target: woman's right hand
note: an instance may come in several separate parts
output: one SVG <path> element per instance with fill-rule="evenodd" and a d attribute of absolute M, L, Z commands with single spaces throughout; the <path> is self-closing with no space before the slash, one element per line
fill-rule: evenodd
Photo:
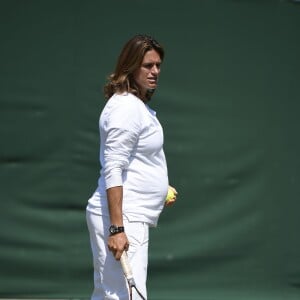
<path fill-rule="evenodd" d="M 125 233 L 123 232 L 112 235 L 110 235 L 108 239 L 108 248 L 113 254 L 116 260 L 120 260 L 123 251 L 127 251 L 129 247 L 129 242 L 127 237 Z"/>

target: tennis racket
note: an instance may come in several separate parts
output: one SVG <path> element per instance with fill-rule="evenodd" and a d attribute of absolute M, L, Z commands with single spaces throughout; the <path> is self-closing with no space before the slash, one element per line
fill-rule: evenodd
<path fill-rule="evenodd" d="M 132 288 L 134 288 L 142 300 L 146 300 L 146 299 L 137 288 L 135 282 L 130 264 L 129 263 L 128 257 L 126 251 L 123 251 L 122 255 L 120 259 L 121 265 L 126 279 L 128 283 L 129 289 L 129 294 L 130 300 L 132 300 Z"/>

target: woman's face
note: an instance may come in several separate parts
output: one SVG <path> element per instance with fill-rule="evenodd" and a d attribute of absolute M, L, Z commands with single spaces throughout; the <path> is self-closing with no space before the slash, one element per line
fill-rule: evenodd
<path fill-rule="evenodd" d="M 147 90 L 152 90 L 156 89 L 159 75 L 160 73 L 161 62 L 160 55 L 154 50 L 150 50 L 145 53 L 142 63 L 140 67 L 134 72 L 133 77 L 136 83 L 139 87 L 141 89 L 142 95 L 146 94 Z"/>

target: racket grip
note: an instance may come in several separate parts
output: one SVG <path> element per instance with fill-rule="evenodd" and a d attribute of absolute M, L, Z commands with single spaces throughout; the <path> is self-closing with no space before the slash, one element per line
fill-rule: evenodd
<path fill-rule="evenodd" d="M 120 259 L 121 265 L 125 276 L 127 280 L 130 287 L 135 287 L 136 285 L 134 280 L 132 271 L 131 267 L 129 263 L 128 256 L 126 251 L 123 251 L 122 255 Z"/>

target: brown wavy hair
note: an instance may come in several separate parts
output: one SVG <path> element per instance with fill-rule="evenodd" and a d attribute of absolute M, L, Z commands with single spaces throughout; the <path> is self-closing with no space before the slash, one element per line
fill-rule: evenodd
<path fill-rule="evenodd" d="M 119 56 L 115 70 L 108 78 L 108 82 L 104 87 L 104 95 L 107 100 L 115 93 L 119 93 L 128 92 L 132 93 L 138 97 L 141 97 L 140 91 L 133 78 L 133 73 L 141 66 L 144 56 L 148 50 L 155 50 L 159 55 L 162 61 L 164 57 L 164 50 L 162 46 L 153 38 L 149 36 L 145 35 L 136 35 L 127 42 L 123 48 Z"/>

